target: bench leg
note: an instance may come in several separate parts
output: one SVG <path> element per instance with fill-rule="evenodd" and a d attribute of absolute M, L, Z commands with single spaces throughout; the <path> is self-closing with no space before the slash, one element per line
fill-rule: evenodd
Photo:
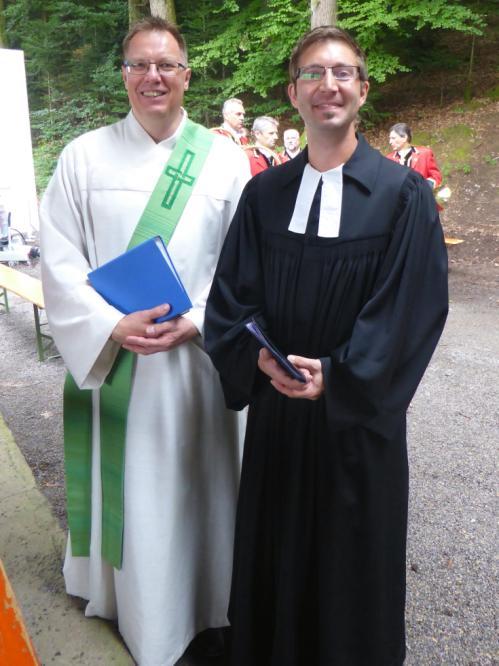
<path fill-rule="evenodd" d="M 37 342 L 38 356 L 40 361 L 44 361 L 45 357 L 44 352 L 42 332 L 41 334 L 39 310 L 37 305 L 33 304 L 34 317 L 35 321 L 36 336 Z"/>
<path fill-rule="evenodd" d="M 5 312 L 8 313 L 9 313 L 9 304 L 8 300 L 7 291 L 5 288 L 2 288 L 2 296 L 4 303 Z"/>

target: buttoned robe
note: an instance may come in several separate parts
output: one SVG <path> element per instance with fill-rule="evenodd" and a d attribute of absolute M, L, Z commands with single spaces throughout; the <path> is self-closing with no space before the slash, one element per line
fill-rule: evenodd
<path fill-rule="evenodd" d="M 86 614 L 118 619 L 119 629 L 136 661 L 142 666 L 173 666 L 196 633 L 208 627 L 225 626 L 232 560 L 233 533 L 240 466 L 243 420 L 225 408 L 218 378 L 199 337 L 167 352 L 137 357 L 128 414 L 126 433 L 123 566 L 117 571 L 100 557 L 101 495 L 99 460 L 99 389 L 110 370 L 119 346 L 110 340 L 111 331 L 123 315 L 108 304 L 87 284 L 88 271 L 124 252 L 160 174 L 174 147 L 178 134 L 156 145 L 130 113 L 125 120 L 82 136 L 65 148 L 42 203 L 42 270 L 45 299 L 51 331 L 68 368 L 81 388 L 93 390 L 92 527 L 90 557 L 73 557 L 69 538 L 64 570 L 67 592 L 87 599 Z M 243 186 L 250 174 L 243 151 L 221 137 L 215 137 L 211 150 L 169 245 L 169 252 L 194 306 L 186 316 L 202 331 L 206 298 L 222 244 Z"/>
<path fill-rule="evenodd" d="M 208 301 L 205 325 L 206 347 L 221 375 L 227 405 L 236 410 L 249 405 L 236 528 L 235 554 L 229 617 L 233 628 L 232 666 L 399 666 L 404 658 L 405 559 L 408 489 L 406 438 L 406 411 L 439 338 L 447 313 L 447 258 L 441 227 L 431 191 L 420 175 L 385 159 L 359 136 L 357 148 L 343 168 L 343 192 L 339 238 L 308 237 L 288 230 L 308 153 L 255 177 L 247 184 L 225 243 Z M 243 326 L 253 316 L 283 352 L 321 359 L 325 390 L 317 401 L 290 399 L 277 392 L 257 367 L 258 345 Z"/>

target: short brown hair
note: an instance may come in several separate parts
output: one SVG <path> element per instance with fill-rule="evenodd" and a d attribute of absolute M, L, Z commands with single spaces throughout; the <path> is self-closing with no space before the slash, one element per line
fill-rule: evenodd
<path fill-rule="evenodd" d="M 290 57 L 289 68 L 289 75 L 292 83 L 296 83 L 298 72 L 298 62 L 303 52 L 312 45 L 318 42 L 327 41 L 340 41 L 345 43 L 354 52 L 358 59 L 359 65 L 359 79 L 362 81 L 368 81 L 368 75 L 365 54 L 355 40 L 345 31 L 339 28 L 331 26 L 320 26 L 306 33 L 298 42 L 295 46 Z"/>
<path fill-rule="evenodd" d="M 157 16 L 148 16 L 137 21 L 131 26 L 122 43 L 123 56 L 125 57 L 131 41 L 135 35 L 141 32 L 166 32 L 170 33 L 177 43 L 181 51 L 185 58 L 185 64 L 187 64 L 187 48 L 186 43 L 177 26 Z"/>

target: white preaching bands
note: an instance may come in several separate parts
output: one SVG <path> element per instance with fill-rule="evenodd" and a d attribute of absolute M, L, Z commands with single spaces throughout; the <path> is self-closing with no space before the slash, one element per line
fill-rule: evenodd
<path fill-rule="evenodd" d="M 288 229 L 296 233 L 305 233 L 308 218 L 315 192 L 322 176 L 323 182 L 320 209 L 318 236 L 323 237 L 334 238 L 339 236 L 342 201 L 342 193 L 343 181 L 342 174 L 343 164 L 323 173 L 319 172 L 307 163 L 304 170 L 293 213 Z"/>

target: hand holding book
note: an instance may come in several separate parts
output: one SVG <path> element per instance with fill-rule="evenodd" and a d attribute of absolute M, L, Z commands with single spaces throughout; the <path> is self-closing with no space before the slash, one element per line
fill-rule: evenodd
<path fill-rule="evenodd" d="M 192 304 L 161 237 L 156 236 L 136 246 L 87 274 L 90 283 L 105 300 L 125 315 L 131 313 L 150 309 L 166 303 L 170 304 L 170 311 L 156 319 L 158 323 L 172 319 L 182 314 L 191 308 Z"/>
<path fill-rule="evenodd" d="M 268 337 L 262 330 L 254 318 L 245 325 L 248 331 L 258 340 L 262 347 L 266 348 L 277 362 L 285 371 L 291 377 L 302 383 L 306 383 L 307 381 L 303 373 L 292 364 Z"/>
<path fill-rule="evenodd" d="M 138 354 L 147 355 L 162 352 L 168 352 L 200 334 L 194 323 L 187 317 L 179 316 L 158 323 L 157 321 L 165 312 L 163 305 L 153 309 L 136 312 L 126 315 L 119 321 L 114 330 L 111 337 L 125 349 Z"/>

